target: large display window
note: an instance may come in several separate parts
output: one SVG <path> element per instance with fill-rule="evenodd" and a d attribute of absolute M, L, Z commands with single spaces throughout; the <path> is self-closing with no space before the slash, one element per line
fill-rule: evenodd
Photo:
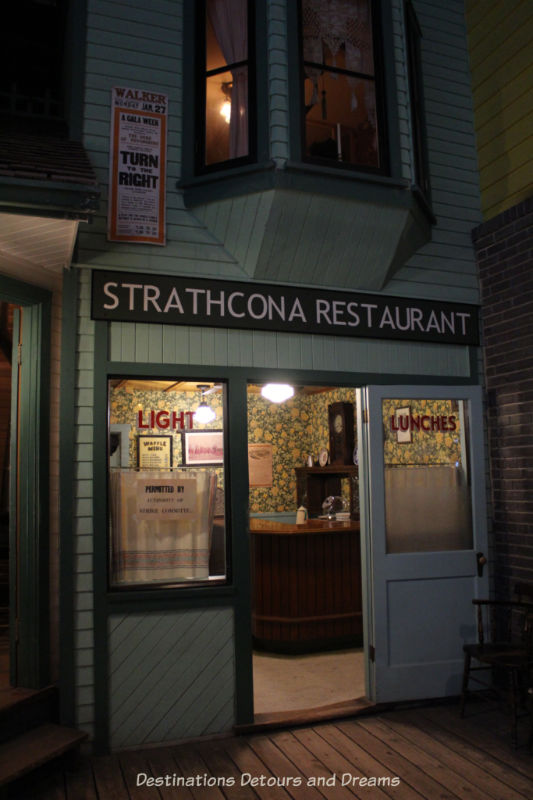
<path fill-rule="evenodd" d="M 227 574 L 226 553 L 226 519 L 224 495 L 226 460 L 225 435 L 225 384 L 209 381 L 132 379 L 123 377 L 110 379 L 108 387 L 109 453 L 109 507 L 110 511 L 109 566 L 110 583 L 112 587 L 178 585 L 224 580 Z"/>

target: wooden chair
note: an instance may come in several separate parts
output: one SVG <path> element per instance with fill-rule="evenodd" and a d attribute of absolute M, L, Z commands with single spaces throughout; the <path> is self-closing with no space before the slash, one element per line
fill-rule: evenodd
<path fill-rule="evenodd" d="M 464 716 L 467 699 L 472 692 L 469 687 L 472 681 L 482 687 L 481 691 L 492 690 L 501 695 L 503 690 L 509 696 L 512 715 L 512 741 L 515 748 L 517 744 L 517 725 L 519 717 L 527 715 L 527 710 L 520 714 L 520 708 L 526 708 L 527 698 L 527 691 L 533 677 L 533 587 L 518 583 L 516 590 L 516 600 L 508 601 L 473 599 L 473 603 L 476 608 L 478 641 L 474 644 L 465 644 L 463 648 L 464 656 L 464 666 L 461 703 L 461 716 Z M 490 671 L 490 676 L 484 680 L 477 675 L 484 671 Z"/>

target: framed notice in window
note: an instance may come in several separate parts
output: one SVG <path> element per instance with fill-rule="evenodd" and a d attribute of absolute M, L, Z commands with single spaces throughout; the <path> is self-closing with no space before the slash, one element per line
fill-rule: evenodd
<path fill-rule="evenodd" d="M 168 435 L 137 435 L 137 467 L 140 469 L 163 469 L 172 467 L 172 436 Z"/>
<path fill-rule="evenodd" d="M 183 433 L 182 445 L 183 459 L 183 463 L 190 466 L 199 465 L 214 465 L 223 464 L 224 458 L 223 435 L 222 430 L 207 430 L 205 431 L 193 431 Z"/>
<path fill-rule="evenodd" d="M 249 487 L 271 487 L 273 483 L 272 445 L 267 443 L 251 443 L 248 447 Z"/>

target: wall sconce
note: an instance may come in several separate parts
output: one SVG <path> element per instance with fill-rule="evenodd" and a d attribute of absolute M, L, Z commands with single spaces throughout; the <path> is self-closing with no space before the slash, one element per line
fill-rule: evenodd
<path fill-rule="evenodd" d="M 221 85 L 221 90 L 225 98 L 220 110 L 220 113 L 228 124 L 230 123 L 231 113 L 231 102 L 232 82 L 223 82 Z"/>
<path fill-rule="evenodd" d="M 202 393 L 201 401 L 198 407 L 194 413 L 195 420 L 203 425 L 213 421 L 216 417 L 216 413 L 208 406 L 203 397 L 204 393 L 209 387 L 206 385 L 198 385 L 197 387 Z"/>
<path fill-rule="evenodd" d="M 287 384 L 282 384 L 270 383 L 265 385 L 261 389 L 261 395 L 267 399 L 274 403 L 281 403 L 287 400 L 294 395 L 294 388 Z"/>

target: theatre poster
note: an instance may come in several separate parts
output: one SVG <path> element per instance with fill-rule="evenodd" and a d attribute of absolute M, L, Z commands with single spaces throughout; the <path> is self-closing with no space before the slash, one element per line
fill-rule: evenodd
<path fill-rule="evenodd" d="M 165 199 L 168 96 L 157 92 L 119 87 L 114 87 L 112 93 L 108 214 L 108 240 L 115 241 L 165 245 Z"/>

